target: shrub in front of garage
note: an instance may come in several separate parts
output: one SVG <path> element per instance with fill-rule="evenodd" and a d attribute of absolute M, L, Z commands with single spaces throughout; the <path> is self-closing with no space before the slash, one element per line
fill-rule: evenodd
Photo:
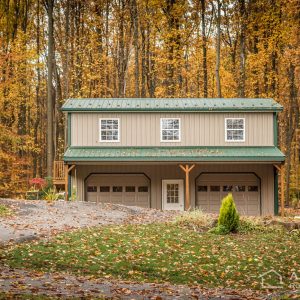
<path fill-rule="evenodd" d="M 240 219 L 239 216 L 232 194 L 230 192 L 222 201 L 219 217 L 218 219 L 218 223 L 217 227 L 213 228 L 211 232 L 219 234 L 224 234 L 233 233 L 238 231 Z"/>

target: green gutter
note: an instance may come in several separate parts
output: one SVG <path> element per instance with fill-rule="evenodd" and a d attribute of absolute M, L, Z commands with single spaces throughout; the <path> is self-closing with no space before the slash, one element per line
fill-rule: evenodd
<path fill-rule="evenodd" d="M 161 149 L 167 148 L 170 149 L 202 149 L 206 150 L 215 149 L 231 149 L 231 151 L 234 147 L 236 150 L 240 150 L 242 148 L 247 148 L 247 150 L 252 148 L 256 149 L 260 148 L 263 149 L 268 148 L 273 149 L 276 147 L 272 146 L 244 146 L 240 145 L 232 146 L 180 146 L 177 145 L 173 146 L 109 146 L 111 147 L 105 146 L 71 146 L 70 149 L 81 149 L 85 150 L 94 149 L 107 149 L 107 148 L 116 150 L 129 149 L 154 149 L 152 148 Z"/>
<path fill-rule="evenodd" d="M 276 168 L 274 167 L 273 166 L 274 172 L 274 215 L 278 215 L 279 211 L 278 193 L 278 173 Z"/>

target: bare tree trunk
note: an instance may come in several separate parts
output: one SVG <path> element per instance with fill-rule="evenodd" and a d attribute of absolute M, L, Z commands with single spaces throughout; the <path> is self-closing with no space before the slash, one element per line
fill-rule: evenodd
<path fill-rule="evenodd" d="M 105 88 L 106 90 L 105 83 L 106 80 L 105 71 L 104 46 L 103 47 L 105 37 L 104 36 L 104 28 L 103 24 L 104 10 L 102 3 L 98 3 L 95 8 L 95 12 L 97 16 L 97 23 L 100 24 L 96 27 L 97 37 L 98 46 L 97 47 L 98 51 L 97 52 L 100 73 L 99 75 L 99 79 L 94 79 L 90 80 L 89 87 L 89 97 L 92 97 L 92 93 L 93 95 L 97 86 L 97 95 L 101 96 L 102 98 L 105 94 Z M 93 71 L 93 53 L 91 50 L 89 53 L 89 59 L 90 73 L 94 72 Z"/>
<path fill-rule="evenodd" d="M 75 24 L 75 36 L 76 48 L 77 46 L 75 53 L 76 54 L 75 59 L 75 75 L 76 73 L 75 82 L 75 92 L 80 96 L 82 96 L 82 88 L 83 82 L 82 75 L 83 71 L 82 64 L 82 56 L 80 51 L 78 51 L 82 48 L 81 41 L 82 34 L 81 27 L 83 22 L 82 17 L 83 12 L 85 8 L 83 2 L 75 1 L 75 20 L 74 18 Z"/>
<path fill-rule="evenodd" d="M 119 0 L 120 6 L 120 10 L 119 31 L 119 45 L 118 58 L 119 62 L 118 67 L 118 81 L 119 79 L 118 86 L 118 96 L 120 97 L 124 97 L 125 95 L 125 69 L 124 65 L 125 55 L 124 34 L 124 22 L 125 22 L 124 18 L 125 2 L 124 0 Z"/>
<path fill-rule="evenodd" d="M 288 109 L 287 124 L 286 136 L 285 145 L 286 149 L 285 174 L 285 193 L 284 197 L 285 199 L 285 203 L 288 204 L 289 202 L 290 187 L 291 155 L 292 142 L 295 132 L 297 126 L 299 121 L 299 115 L 298 113 L 299 109 L 297 99 L 297 90 L 295 82 L 295 66 L 291 63 L 288 70 L 290 101 Z"/>
<path fill-rule="evenodd" d="M 216 78 L 217 96 L 220 98 L 222 98 L 221 88 L 220 75 L 220 55 L 221 37 L 221 13 L 221 4 L 220 0 L 217 0 L 217 29 L 216 48 L 216 66 L 215 70 Z"/>
<path fill-rule="evenodd" d="M 145 42 L 145 65 L 144 74 L 147 80 L 147 87 L 150 99 L 155 97 L 156 85 L 156 74 L 154 54 L 152 50 L 152 45 L 155 45 L 156 39 L 156 37 L 155 32 L 152 37 L 151 32 L 152 34 L 151 27 L 149 21 L 147 21 L 147 25 L 145 31 L 144 44 Z M 147 11 L 148 13 L 148 7 L 146 7 Z"/>
<path fill-rule="evenodd" d="M 22 87 L 20 91 L 20 100 L 18 116 L 18 133 L 20 136 L 25 135 L 29 132 L 27 129 L 27 127 L 29 124 L 26 117 L 29 107 L 27 107 L 26 103 L 28 100 L 29 94 L 27 91 L 27 81 L 25 76 L 21 78 L 20 82 Z M 23 33 L 26 34 L 27 30 L 28 20 L 28 15 L 27 17 L 29 7 L 29 3 L 28 1 L 24 1 L 24 14 L 21 19 L 20 17 L 21 24 L 21 28 Z M 21 72 L 21 73 L 26 74 L 27 66 L 27 60 L 25 59 L 20 62 L 20 63 L 18 67 Z M 26 150 L 22 149 L 18 151 L 21 157 L 25 155 L 26 154 Z M 27 41 L 26 40 L 21 43 L 21 45 L 22 49 L 26 49 L 26 45 Z M 18 3 L 18 7 L 20 8 L 19 4 L 21 3 Z"/>
<path fill-rule="evenodd" d="M 135 97 L 137 97 L 137 99 L 140 95 L 139 90 L 139 84 L 140 86 L 139 79 L 139 53 L 139 43 L 138 34 L 139 30 L 138 25 L 139 24 L 138 19 L 138 12 L 136 0 L 131 0 L 131 15 L 133 27 L 133 38 L 134 42 L 135 60 L 135 86 Z"/>
<path fill-rule="evenodd" d="M 54 109 L 53 92 L 52 82 L 53 76 L 53 70 L 54 48 L 53 23 L 53 18 L 54 0 L 47 0 L 46 6 L 48 19 L 48 57 L 47 66 L 48 70 L 47 87 L 47 176 L 52 178 L 53 166 L 54 151 L 53 138 L 53 107 Z"/>
<path fill-rule="evenodd" d="M 146 97 L 146 76 L 147 72 L 146 63 L 146 39 L 145 34 L 146 36 L 145 28 L 141 28 L 141 36 L 142 40 L 141 45 L 142 50 L 141 48 L 142 57 L 141 80 L 141 96 L 142 98 Z"/>
<path fill-rule="evenodd" d="M 66 100 L 69 96 L 69 40 L 70 32 L 69 34 L 70 18 L 70 0 L 67 0 L 66 4 L 65 19 L 66 17 L 65 28 L 65 56 L 63 64 L 63 69 L 64 79 L 63 77 L 64 83 L 64 97 Z M 65 124 L 64 129 L 64 147 L 66 151 L 67 145 L 67 127 Z M 64 123 L 68 122 L 66 121 L 68 120 L 64 119 Z"/>
<path fill-rule="evenodd" d="M 67 98 L 69 97 L 69 36 L 70 16 L 70 0 L 67 0 L 66 3 L 66 7 L 65 16 L 66 20 L 65 25 L 65 47 L 64 51 L 65 57 L 63 65 L 64 81 L 64 97 Z"/>
<path fill-rule="evenodd" d="M 148 63 L 148 73 L 150 73 L 148 77 L 148 85 L 149 95 L 151 98 L 155 98 L 155 94 L 157 85 L 157 73 L 156 66 L 155 55 L 151 48 L 151 42 L 150 29 L 148 29 L 149 35 L 148 33 L 147 43 Z M 153 44 L 154 42 L 155 45 L 156 36 L 153 38 L 154 40 Z"/>
<path fill-rule="evenodd" d="M 35 145 L 38 145 L 39 140 L 38 139 L 38 131 L 40 124 L 41 105 L 40 100 L 40 82 L 41 77 L 40 66 L 39 67 L 40 61 L 40 3 L 41 2 L 37 1 L 37 18 L 36 37 L 37 59 L 37 73 L 36 94 L 36 110 L 37 110 L 35 123 L 34 124 L 34 139 Z M 38 173 L 38 156 L 41 154 L 35 153 L 34 152 L 33 159 L 33 177 L 37 177 Z"/>
<path fill-rule="evenodd" d="M 246 77 L 245 66 L 246 60 L 245 45 L 245 41 L 246 17 L 246 13 L 245 0 L 239 0 L 239 10 L 241 26 L 240 37 L 240 65 L 239 78 L 238 91 L 238 95 L 241 99 L 245 97 L 245 87 Z"/>
<path fill-rule="evenodd" d="M 110 80 L 109 65 L 108 61 L 109 49 L 109 26 L 108 28 L 109 20 L 109 6 L 110 8 L 109 0 L 107 0 L 106 3 L 105 22 L 105 39 L 106 43 L 105 56 L 105 64 L 106 80 L 106 84 L 105 95 L 106 97 L 109 95 L 110 85 Z"/>
<path fill-rule="evenodd" d="M 254 81 L 254 93 L 256 98 L 260 97 L 259 96 L 260 91 L 259 88 L 259 80 L 257 74 L 257 69 L 256 66 L 254 70 L 253 71 L 255 83 Z M 254 30 L 253 47 L 253 52 L 255 56 L 258 54 L 258 39 L 257 34 L 258 30 L 258 26 L 256 23 L 254 26 Z M 255 9 L 255 14 L 256 12 L 256 7 Z"/>
<path fill-rule="evenodd" d="M 174 78 L 176 70 L 180 69 L 179 64 L 179 57 L 180 43 L 181 43 L 179 34 L 180 22 L 178 12 L 175 12 L 175 8 L 178 0 L 167 0 L 165 7 L 163 10 L 167 19 L 169 34 L 166 39 L 167 56 L 166 77 L 167 77 L 166 84 L 166 92 L 169 97 L 174 97 L 177 84 L 175 78 Z M 179 76 L 178 80 L 180 84 L 180 77 Z"/>
<path fill-rule="evenodd" d="M 201 21 L 202 41 L 202 54 L 203 74 L 203 94 L 204 98 L 207 98 L 208 96 L 208 83 L 207 64 L 207 42 L 206 33 L 205 14 L 205 9 L 206 11 L 205 4 L 205 0 L 200 0 L 201 4 Z"/>
<path fill-rule="evenodd" d="M 189 49 L 187 44 L 186 48 L 185 61 L 185 86 L 184 93 L 183 97 L 187 97 L 189 94 L 189 83 L 188 78 L 189 78 L 187 74 L 189 73 Z M 183 89 L 181 89 L 181 94 L 183 91 Z"/>

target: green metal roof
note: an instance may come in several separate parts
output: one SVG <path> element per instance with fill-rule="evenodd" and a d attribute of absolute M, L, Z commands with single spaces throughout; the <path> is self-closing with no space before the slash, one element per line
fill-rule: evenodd
<path fill-rule="evenodd" d="M 114 161 L 123 162 L 162 161 L 179 161 L 184 162 L 191 161 L 195 162 L 210 161 L 247 161 L 252 162 L 256 161 L 275 162 L 279 162 L 284 161 L 284 154 L 276 147 L 250 147 L 225 146 L 221 147 L 69 147 L 65 153 L 64 157 L 64 161 L 69 162 L 74 161 L 81 161 L 110 162 Z"/>
<path fill-rule="evenodd" d="M 208 111 L 280 111 L 284 108 L 280 104 L 269 98 L 88 98 L 82 99 L 67 99 L 62 108 L 63 111 L 110 111 L 117 111 L 121 112 L 132 111 L 185 111 L 189 112 Z"/>

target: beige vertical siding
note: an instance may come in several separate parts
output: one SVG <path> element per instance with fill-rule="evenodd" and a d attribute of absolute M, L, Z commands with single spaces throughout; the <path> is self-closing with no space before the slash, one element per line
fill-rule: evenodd
<path fill-rule="evenodd" d="M 184 174 L 177 164 L 161 165 L 90 165 L 86 166 L 80 165 L 76 166 L 76 180 L 74 175 L 75 171 L 73 171 L 72 184 L 75 188 L 77 182 L 77 190 L 78 200 L 85 200 L 84 184 L 84 180 L 90 173 L 145 173 L 151 180 L 151 207 L 154 208 L 161 209 L 162 179 L 184 179 Z M 195 168 L 191 171 L 190 182 L 191 198 L 192 206 L 195 206 L 195 180 L 198 175 L 203 172 L 255 172 L 261 179 L 261 189 L 262 211 L 263 215 L 274 215 L 274 188 L 273 165 L 256 164 L 225 164 L 197 164 Z"/>
<path fill-rule="evenodd" d="M 173 113 L 100 113 L 72 113 L 71 126 L 71 145 L 74 146 L 170 146 L 267 146 L 273 146 L 273 113 Z M 120 118 L 120 125 L 121 127 L 119 143 L 107 143 L 99 142 L 99 118 Z M 181 118 L 181 142 L 166 143 L 160 141 L 160 118 L 169 118 L 172 117 Z M 238 117 L 245 118 L 246 134 L 246 138 L 244 143 L 225 142 L 225 118 L 230 117 Z"/>

